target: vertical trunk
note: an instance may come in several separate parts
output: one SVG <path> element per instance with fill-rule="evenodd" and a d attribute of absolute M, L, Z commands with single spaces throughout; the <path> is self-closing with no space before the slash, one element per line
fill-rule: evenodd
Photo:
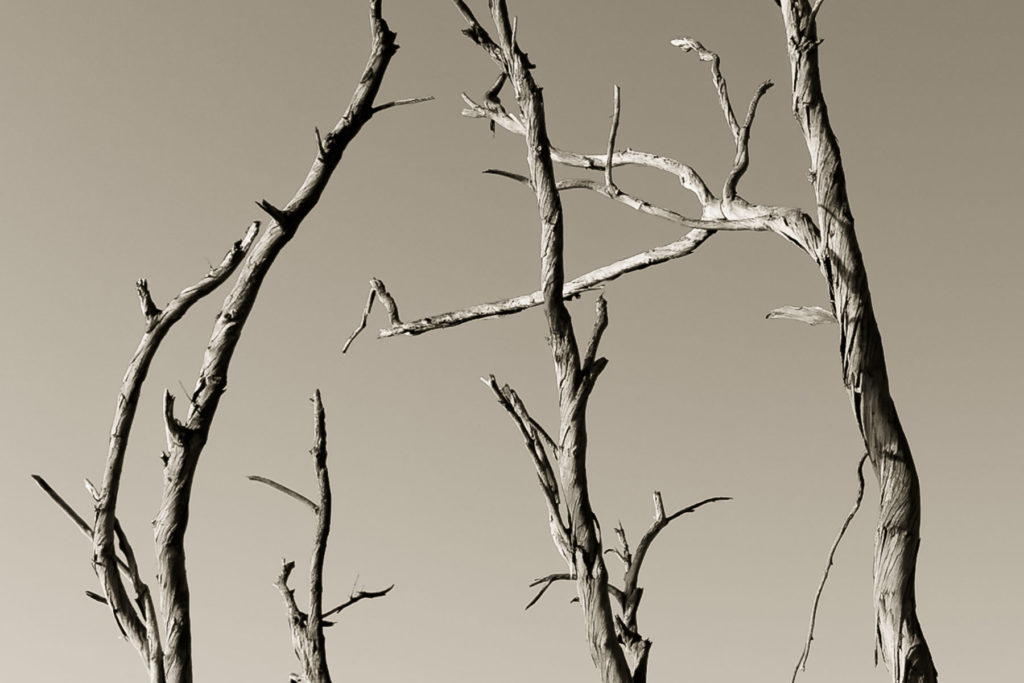
<path fill-rule="evenodd" d="M 840 349 L 844 381 L 880 488 L 880 512 L 875 541 L 874 578 L 877 648 L 896 683 L 934 683 L 938 677 L 917 617 L 914 585 L 920 522 L 920 492 L 916 468 L 890 392 L 880 333 L 873 312 L 864 265 L 855 234 L 838 143 L 832 130 L 822 92 L 817 60 L 818 41 L 813 11 L 807 0 L 787 0 L 782 3 L 792 75 L 794 114 L 800 126 L 811 158 L 811 175 L 817 202 L 822 245 L 818 260 L 829 287 L 830 295 L 841 330 Z"/>

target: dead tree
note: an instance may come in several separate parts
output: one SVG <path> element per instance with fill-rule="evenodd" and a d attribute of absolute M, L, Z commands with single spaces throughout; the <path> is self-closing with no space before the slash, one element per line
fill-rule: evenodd
<path fill-rule="evenodd" d="M 308 506 L 316 517 L 309 581 L 309 613 L 304 612 L 299 608 L 288 582 L 295 565 L 292 561 L 282 560 L 282 569 L 275 584 L 285 602 L 294 651 L 303 669 L 303 674 L 292 674 L 289 680 L 295 683 L 332 683 L 326 656 L 324 629 L 334 625 L 328 618 L 361 600 L 385 596 L 393 589 L 393 585 L 379 591 L 353 590 L 348 599 L 334 608 L 324 611 L 323 606 L 324 579 L 323 571 L 332 518 L 332 499 L 330 479 L 327 463 L 326 420 L 320 393 L 318 389 L 312 398 L 314 417 L 314 443 L 311 452 L 319 490 L 318 503 L 298 492 L 273 480 L 253 474 L 249 479 L 269 486 Z"/>
<path fill-rule="evenodd" d="M 343 116 L 325 136 L 316 131 L 316 155 L 304 182 L 283 209 L 263 200 L 256 202 L 271 218 L 268 228 L 258 237 L 259 222 L 254 222 L 217 267 L 162 308 L 156 306 L 146 281 L 138 280 L 137 287 L 146 329 L 126 372 L 117 400 L 103 480 L 98 490 L 94 489 L 95 520 L 88 523 L 37 475 L 36 480 L 93 543 L 93 564 L 102 592 L 91 596 L 108 605 L 119 629 L 144 660 L 150 681 L 157 683 L 189 683 L 192 679 L 192 645 L 189 594 L 184 543 L 194 474 L 227 383 L 229 364 L 267 272 L 319 199 L 348 145 L 376 112 L 421 99 L 374 104 L 386 71 L 397 48 L 395 36 L 381 15 L 381 0 L 370 0 L 370 57 Z M 227 280 L 240 265 L 240 272 L 217 316 L 184 420 L 175 417 L 173 395 L 165 390 L 163 404 L 168 450 L 163 454 L 164 480 L 160 511 L 154 523 L 161 616 L 157 615 L 149 585 L 140 576 L 133 551 L 117 520 L 116 511 L 122 470 L 141 389 L 152 361 L 167 332 L 198 301 Z"/>
<path fill-rule="evenodd" d="M 539 94 L 531 98 L 529 64 L 516 45 L 516 22 L 509 19 L 503 0 L 489 0 L 500 38 L 494 45 L 461 0 L 453 0 L 470 22 L 467 35 L 486 49 L 503 73 L 478 103 L 464 94 L 465 114 L 526 138 L 530 152 L 530 175 L 490 170 L 529 186 L 537 193 L 547 236 L 545 256 L 550 261 L 561 248 L 559 191 L 584 189 L 689 230 L 680 240 L 614 262 L 564 282 L 559 261 L 539 291 L 402 323 L 384 285 L 375 279 L 370 286 L 388 304 L 389 324 L 378 336 L 415 335 L 489 317 L 508 315 L 542 304 L 548 315 L 559 373 L 564 436 L 576 415 L 569 408 L 592 388 L 594 366 L 582 365 L 572 351 L 575 343 L 562 301 L 603 285 L 625 274 L 689 255 L 720 230 L 774 232 L 803 250 L 821 270 L 831 306 L 784 306 L 769 312 L 768 318 L 791 318 L 812 324 L 837 322 L 843 376 L 867 455 L 880 486 L 880 509 L 874 548 L 874 606 L 876 621 L 876 649 L 895 682 L 932 683 L 938 677 L 917 617 L 914 582 L 920 527 L 920 490 L 914 462 L 890 392 L 880 334 L 873 312 L 864 265 L 857 242 L 838 143 L 830 125 L 817 62 L 819 45 L 816 20 L 824 0 L 779 0 L 791 68 L 792 106 L 812 160 L 809 175 L 815 193 L 816 217 L 799 208 L 748 202 L 737 188 L 750 163 L 749 142 L 757 105 L 773 83 L 766 81 L 755 90 L 742 121 L 734 112 L 717 55 L 689 37 L 671 43 L 710 64 L 713 84 L 736 148 L 732 166 L 717 196 L 693 167 L 662 155 L 614 148 L 620 101 L 615 90 L 612 127 L 605 152 L 582 154 L 550 146 L 544 136 Z M 694 218 L 652 203 L 618 186 L 611 177 L 614 167 L 640 165 L 673 175 L 700 202 L 701 215 Z M 603 173 L 603 179 L 581 178 L 554 181 L 550 174 L 553 163 Z M 507 79 L 513 84 L 520 113 L 508 112 L 498 96 Z M 619 663 L 609 660 L 609 670 L 620 675 Z"/>
<path fill-rule="evenodd" d="M 712 497 L 667 516 L 660 492 L 654 492 L 654 520 L 632 554 L 622 525 L 616 529 L 620 547 L 609 551 L 604 548 L 600 523 L 590 500 L 587 476 L 587 404 L 607 361 L 597 353 L 608 322 L 606 299 L 598 297 L 596 319 L 585 350 L 581 353 L 571 315 L 564 303 L 566 288 L 563 260 L 563 214 L 560 197 L 561 185 L 554 179 L 553 154 L 546 129 L 543 96 L 531 73 L 532 65 L 517 43 L 515 22 L 511 20 L 504 2 L 489 3 L 497 37 L 492 38 L 463 1 L 454 0 L 469 26 L 463 32 L 483 50 L 499 69 L 498 79 L 485 98 L 495 109 L 502 108 L 497 96 L 506 82 L 512 85 L 519 110 L 518 129 L 525 138 L 529 176 L 512 176 L 533 188 L 541 222 L 541 289 L 532 298 L 544 307 L 558 388 L 559 426 L 554 438 L 532 418 L 516 392 L 507 385 L 500 385 L 493 376 L 485 381 L 520 430 L 532 459 L 547 508 L 552 539 L 568 570 L 537 579 L 530 585 L 541 589 L 526 607 L 532 606 L 556 580 L 574 581 L 583 613 L 591 657 L 604 683 L 645 683 L 651 643 L 639 630 L 637 616 L 643 591 L 638 582 L 641 565 L 654 538 L 670 521 L 724 497 Z M 361 323 L 342 349 L 346 350 L 365 325 L 375 298 L 380 298 L 394 330 L 411 331 L 401 323 L 394 300 L 381 281 L 374 279 Z M 605 553 L 614 552 L 624 565 L 622 588 L 610 583 Z M 422 331 L 457 324 L 434 317 Z M 618 119 L 616 109 L 607 157 L 612 156 Z M 612 164 L 606 164 L 606 183 L 611 184 Z M 489 311 L 489 315 L 514 311 Z"/>

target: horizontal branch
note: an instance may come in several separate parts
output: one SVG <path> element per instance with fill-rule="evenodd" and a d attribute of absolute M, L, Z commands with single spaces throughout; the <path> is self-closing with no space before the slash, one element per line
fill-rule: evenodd
<path fill-rule="evenodd" d="M 667 173 L 676 177 L 684 188 L 693 193 L 702 207 L 708 206 L 715 202 L 715 197 L 701 177 L 692 167 L 669 157 L 627 148 L 626 150 L 613 152 L 611 156 L 611 166 L 639 166 Z M 462 112 L 463 116 L 471 118 L 485 118 L 509 132 L 521 136 L 525 136 L 526 130 L 521 120 L 498 106 L 486 106 L 478 104 L 464 93 L 462 97 L 467 106 Z M 569 151 L 553 146 L 550 148 L 552 161 L 567 166 L 605 172 L 607 166 L 608 152 L 584 154 Z"/>
<path fill-rule="evenodd" d="M 386 588 L 378 591 L 370 591 L 360 590 L 350 595 L 349 599 L 343 603 L 323 613 L 324 618 L 331 616 L 340 612 L 350 606 L 364 599 L 372 599 L 386 596 L 396 585 L 392 584 Z"/>
<path fill-rule="evenodd" d="M 536 579 L 528 585 L 530 588 L 543 584 L 542 588 L 539 591 L 524 608 L 524 611 L 529 609 L 538 602 L 554 582 L 562 580 L 573 581 L 577 578 L 572 573 L 555 573 L 547 576 Z"/>

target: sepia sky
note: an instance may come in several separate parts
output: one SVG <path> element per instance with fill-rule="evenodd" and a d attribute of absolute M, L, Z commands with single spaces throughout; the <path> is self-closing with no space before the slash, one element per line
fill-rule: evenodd
<path fill-rule="evenodd" d="M 492 373 L 517 389 L 536 418 L 554 428 L 557 408 L 545 323 L 539 310 L 414 338 L 373 339 L 386 320 L 379 310 L 345 357 L 339 348 L 360 317 L 370 276 L 387 283 L 405 320 L 532 291 L 539 285 L 537 209 L 528 190 L 480 170 L 525 168 L 522 140 L 460 116 L 462 90 L 478 97 L 495 80 L 495 68 L 459 31 L 464 22 L 448 1 L 384 0 L 384 12 L 401 45 L 384 82 L 382 100 L 433 94 L 434 102 L 382 112 L 353 141 L 320 204 L 274 266 L 246 328 L 195 484 L 187 546 L 192 592 L 196 680 L 282 681 L 297 668 L 276 580 L 282 556 L 299 561 L 292 582 L 303 606 L 313 521 L 304 506 L 244 478 L 256 473 L 313 493 L 311 392 L 323 391 L 335 501 L 324 601 L 340 604 L 352 589 L 397 586 L 389 596 L 347 609 L 327 635 L 334 680 L 444 682 L 594 681 L 581 615 L 569 585 L 556 585 L 527 613 L 530 580 L 565 568 L 549 538 L 545 507 L 519 433 L 478 378 Z M 313 128 L 330 129 L 343 111 L 367 56 L 366 1 L 93 2 L 6 0 L 0 14 L 0 306 L 0 432 L 4 439 L 0 500 L 3 677 L 8 681 L 145 681 L 144 667 L 103 608 L 83 595 L 96 587 L 89 544 L 29 478 L 40 473 L 87 516 L 91 505 L 81 480 L 100 481 L 119 382 L 144 329 L 133 282 L 145 276 L 159 306 L 200 277 L 260 214 L 254 200 L 284 204 L 303 179 L 315 152 Z M 819 16 L 823 85 L 839 140 L 896 401 L 921 475 L 923 513 L 917 587 L 920 618 L 942 680 L 1011 680 L 1024 631 L 1021 355 L 1020 182 L 1024 8 L 1016 3 L 826 1 Z M 652 640 L 651 681 L 788 681 L 806 635 L 810 605 L 832 541 L 855 498 L 862 443 L 841 381 L 837 328 L 763 318 L 782 305 L 828 305 L 824 284 L 806 255 L 772 234 L 718 234 L 690 257 L 625 277 L 605 288 L 611 322 L 602 346 L 610 362 L 591 399 L 590 472 L 593 501 L 609 543 L 619 520 L 635 544 L 651 520 L 654 489 L 674 509 L 714 495 L 734 497 L 681 518 L 661 533 L 645 563 L 640 628 Z M 732 147 L 705 64 L 668 44 L 689 35 L 719 54 L 737 111 L 764 78 L 777 82 L 760 105 L 741 194 L 751 201 L 813 208 L 805 147 L 790 113 L 785 39 L 778 10 L 770 0 L 716 1 L 509 0 L 547 102 L 549 133 L 557 146 L 596 154 L 606 146 L 613 84 L 623 88 L 619 144 L 684 160 L 718 189 L 732 164 Z M 198 305 L 170 334 L 151 369 L 129 448 L 118 513 L 148 575 L 152 576 L 151 526 L 160 501 L 161 392 L 190 393 L 224 289 Z M 871 573 L 877 486 L 869 476 L 865 502 L 840 548 L 822 601 L 805 683 L 888 680 L 874 663 Z M 676 239 L 680 230 L 592 194 L 565 194 L 568 276 Z M 698 208 L 673 178 L 625 168 L 615 175 L 622 188 L 690 215 Z M 570 305 L 580 330 L 591 326 L 594 296 Z"/>

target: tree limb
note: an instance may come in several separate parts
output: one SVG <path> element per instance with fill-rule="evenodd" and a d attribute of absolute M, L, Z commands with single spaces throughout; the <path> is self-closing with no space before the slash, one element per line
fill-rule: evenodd
<path fill-rule="evenodd" d="M 795 683 L 799 671 L 805 671 L 813 637 L 817 611 L 820 599 L 831 568 L 833 564 L 836 550 L 852 520 L 859 509 L 863 496 L 865 483 L 863 473 L 863 466 L 868 457 L 866 453 L 858 463 L 857 473 L 859 485 L 855 501 L 832 545 L 829 552 L 825 569 L 815 595 L 812 607 L 807 637 L 803 650 L 794 670 L 791 683 Z"/>

